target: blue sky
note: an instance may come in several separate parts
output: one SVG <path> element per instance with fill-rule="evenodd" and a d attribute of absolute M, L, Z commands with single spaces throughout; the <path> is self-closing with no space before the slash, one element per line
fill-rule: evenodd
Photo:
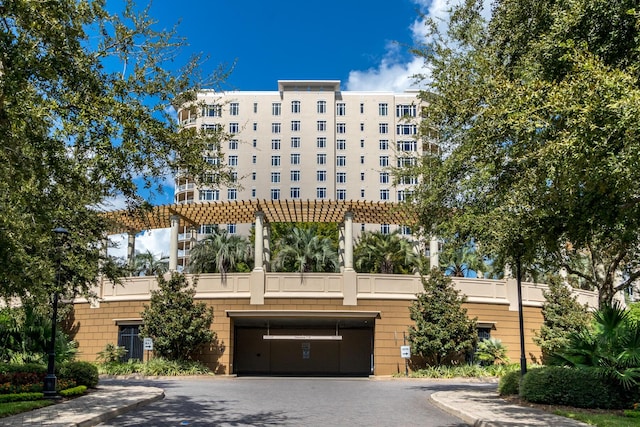
<path fill-rule="evenodd" d="M 192 54 L 201 53 L 208 57 L 203 70 L 207 74 L 222 64 L 235 64 L 235 68 L 223 86 L 224 90 L 277 90 L 277 80 L 328 79 L 342 81 L 342 90 L 389 91 L 402 91 L 413 85 L 412 75 L 423 72 L 423 61 L 409 54 L 409 49 L 424 38 L 424 25 L 419 12 L 435 17 L 444 16 L 447 0 L 373 0 L 365 1 L 343 0 L 304 1 L 282 0 L 193 0 L 186 2 L 154 0 L 148 14 L 157 21 L 157 28 L 171 28 L 178 23 L 178 34 L 186 39 L 189 46 L 182 51 L 180 59 L 186 61 Z M 135 248 L 141 252 L 149 250 L 156 254 L 168 254 L 168 230 L 155 230 L 138 234 Z M 166 182 L 166 194 L 153 196 L 152 204 L 167 204 L 173 201 L 173 185 L 170 177 Z M 126 237 L 113 235 L 112 239 L 120 248 L 109 250 L 110 255 L 125 256 Z M 121 207 L 116 200 L 112 208 Z M 139 7 L 144 7 L 147 3 L 138 2 Z"/>

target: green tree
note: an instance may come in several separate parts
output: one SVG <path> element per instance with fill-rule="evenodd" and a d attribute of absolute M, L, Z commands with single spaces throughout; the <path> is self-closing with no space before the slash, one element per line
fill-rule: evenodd
<path fill-rule="evenodd" d="M 134 257 L 134 269 L 133 273 L 136 275 L 149 276 L 157 275 L 166 273 L 168 270 L 168 258 L 163 256 L 157 257 L 149 250 L 143 253 L 137 252 Z"/>
<path fill-rule="evenodd" d="M 426 138 L 437 136 L 438 149 L 426 152 L 419 169 L 424 177 L 416 195 L 416 210 L 425 229 L 446 239 L 455 236 L 482 242 L 484 252 L 514 265 L 517 259 L 524 265 L 539 264 L 554 272 L 563 267 L 599 292 L 601 306 L 610 304 L 615 293 L 640 278 L 640 199 L 639 139 L 636 125 L 640 120 L 640 89 L 638 82 L 640 15 L 633 0 L 580 0 L 572 2 L 500 0 L 494 3 L 489 23 L 482 18 L 482 1 L 471 0 L 453 9 L 444 32 L 432 21 L 425 44 L 417 49 L 429 70 L 428 90 L 420 95 L 427 104 L 421 129 Z M 574 259 L 588 257 L 588 270 L 575 269 Z M 620 272 L 625 280 L 615 283 Z"/>
<path fill-rule="evenodd" d="M 301 273 L 312 272 L 337 272 L 339 265 L 337 248 L 330 238 L 319 235 L 316 227 L 305 227 L 305 228 L 293 227 L 289 233 L 284 235 L 276 242 L 277 252 L 272 262 L 272 266 L 275 271 L 296 271 Z"/>
<path fill-rule="evenodd" d="M 200 273 L 221 273 L 224 278 L 228 272 L 243 272 L 250 271 L 252 262 L 251 258 L 252 254 L 252 249 L 248 239 L 241 236 L 234 235 L 230 235 L 226 230 L 216 229 L 216 231 L 199 242 L 191 249 L 188 268 L 189 272 L 197 274 Z"/>
<path fill-rule="evenodd" d="M 215 339 L 215 333 L 210 329 L 213 318 L 213 309 L 202 302 L 194 302 L 195 288 L 190 287 L 185 276 L 179 273 L 173 273 L 168 281 L 161 276 L 157 276 L 158 284 L 158 289 L 151 292 L 150 305 L 145 305 L 141 315 L 143 322 L 140 332 L 140 336 L 153 338 L 154 350 L 157 355 L 171 360 L 190 360 L 204 347 L 213 343 Z"/>
<path fill-rule="evenodd" d="M 387 234 L 377 232 L 363 232 L 358 239 L 354 248 L 354 263 L 357 271 L 369 273 L 395 274 L 410 274 L 417 270 L 418 264 L 418 257 L 411 242 L 401 237 L 397 231 Z"/>
<path fill-rule="evenodd" d="M 473 352 L 478 338 L 476 327 L 476 319 L 469 319 L 466 308 L 461 307 L 465 300 L 453 286 L 452 281 L 437 269 L 432 269 L 429 276 L 423 279 L 424 292 L 416 295 L 417 299 L 412 304 L 410 308 L 410 317 L 416 323 L 409 328 L 409 339 L 413 354 L 421 357 L 429 365 L 440 365 L 449 364 L 462 360 L 467 355 Z"/>
<path fill-rule="evenodd" d="M 74 291 L 87 292 L 101 268 L 110 275 L 116 271 L 106 258 L 100 261 L 100 240 L 111 226 L 102 214 L 106 201 L 116 197 L 125 199 L 133 214 L 147 204 L 136 194 L 139 187 L 159 191 L 164 177 L 178 169 L 197 177 L 217 173 L 223 183 L 228 177 L 226 165 L 208 165 L 200 153 L 209 144 L 218 148 L 222 133 L 202 133 L 192 129 L 183 129 L 175 118 L 173 105 L 194 100 L 194 115 L 201 114 L 194 93 L 204 85 L 214 87 L 224 79 L 225 71 L 216 71 L 211 78 L 199 79 L 199 57 L 175 71 L 177 56 L 184 41 L 173 31 L 156 31 L 151 18 L 128 1 L 120 14 L 108 11 L 103 0 L 65 0 L 43 3 L 25 0 L 3 1 L 0 6 L 0 139 L 0 291 L 3 296 L 37 296 L 44 300 L 51 294 L 57 265 L 57 245 L 51 230 L 60 225 L 68 229 L 70 237 L 63 263 L 67 278 L 62 285 Z"/>
<path fill-rule="evenodd" d="M 545 302 L 542 309 L 543 323 L 539 331 L 535 331 L 534 342 L 540 347 L 542 354 L 542 364 L 548 364 L 555 353 L 568 344 L 570 334 L 589 328 L 591 317 L 587 306 L 582 305 L 577 301 L 577 297 L 573 295 L 570 288 L 556 279 L 549 282 L 549 289 L 543 292 Z"/>
<path fill-rule="evenodd" d="M 638 385 L 640 381 L 640 324 L 630 316 L 628 311 L 617 305 L 602 307 L 593 314 L 594 328 L 584 328 L 569 335 L 568 343 L 555 354 L 553 363 L 580 368 L 586 367 L 598 369 L 602 376 L 615 381 L 623 386 L 627 390 Z"/>

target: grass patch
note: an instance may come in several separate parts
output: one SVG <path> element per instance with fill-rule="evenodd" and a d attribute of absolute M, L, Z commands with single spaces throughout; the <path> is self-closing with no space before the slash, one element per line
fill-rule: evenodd
<path fill-rule="evenodd" d="M 37 400 L 35 401 L 30 401 L 14 402 L 4 403 L 0 404 L 0 418 L 21 413 L 48 406 L 55 402 L 48 400 Z"/>
<path fill-rule="evenodd" d="M 623 411 L 600 411 L 596 412 L 588 410 L 579 409 L 557 409 L 553 411 L 555 414 L 599 427 L 640 427 L 640 418 L 625 416 Z"/>

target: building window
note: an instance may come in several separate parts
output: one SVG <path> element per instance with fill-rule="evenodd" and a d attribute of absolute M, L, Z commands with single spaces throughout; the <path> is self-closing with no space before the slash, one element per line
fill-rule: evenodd
<path fill-rule="evenodd" d="M 414 124 L 398 124 L 396 127 L 398 136 L 399 135 L 413 135 L 417 134 L 417 126 Z"/>
<path fill-rule="evenodd" d="M 252 164 L 256 164 L 257 160 L 257 156 L 256 155 L 252 155 Z"/>
<path fill-rule="evenodd" d="M 317 181 L 320 182 L 325 182 L 327 177 L 327 172 L 323 170 L 319 170 L 318 172 L 317 170 Z"/>
<path fill-rule="evenodd" d="M 271 142 L 272 146 L 272 150 L 280 150 L 281 146 L 281 140 L 279 139 L 273 139 Z"/>
<path fill-rule="evenodd" d="M 291 104 L 291 112 L 295 114 L 298 113 L 300 113 L 301 108 L 301 104 L 300 101 L 292 101 Z"/>
<path fill-rule="evenodd" d="M 256 181 L 257 176 L 256 172 L 252 172 L 252 181 Z"/>
<path fill-rule="evenodd" d="M 417 151 L 417 141 L 413 141 L 409 140 L 410 141 L 397 141 L 397 149 L 398 151 L 409 152 L 413 152 Z"/>
<path fill-rule="evenodd" d="M 326 121 L 317 121 L 317 130 L 322 132 L 325 131 L 326 131 Z"/>
<path fill-rule="evenodd" d="M 346 200 L 346 189 L 338 189 L 336 192 L 336 199 L 339 200 Z"/>
<path fill-rule="evenodd" d="M 273 155 L 275 156 L 271 156 L 271 166 L 280 166 L 281 162 L 280 156 L 278 155 Z"/>
<path fill-rule="evenodd" d="M 336 106 L 336 112 L 337 116 L 345 116 L 346 114 L 346 105 L 343 103 L 338 103 Z"/>
<path fill-rule="evenodd" d="M 230 123 L 229 126 L 229 131 L 231 134 L 235 134 L 239 132 L 239 124 L 237 123 Z"/>
<path fill-rule="evenodd" d="M 280 181 L 281 176 L 280 172 L 271 172 L 271 183 L 279 183 Z"/>
<path fill-rule="evenodd" d="M 380 184 L 388 184 L 390 179 L 390 174 L 387 172 L 380 172 L 379 176 L 379 180 Z"/>
<path fill-rule="evenodd" d="M 360 123 L 360 131 L 363 132 L 364 132 L 364 127 L 365 127 L 364 123 Z"/>
<path fill-rule="evenodd" d="M 365 191 L 366 190 L 362 189 L 360 191 L 360 196 L 361 198 L 365 198 Z"/>
<path fill-rule="evenodd" d="M 386 123 L 380 123 L 379 126 L 379 133 L 382 134 L 387 134 L 388 132 L 388 124 Z"/>
<path fill-rule="evenodd" d="M 380 200 L 389 200 L 390 196 L 390 193 L 388 189 L 381 189 L 380 192 Z"/>
<path fill-rule="evenodd" d="M 239 104 L 237 103 L 230 103 L 229 106 L 229 113 L 231 116 L 235 116 L 239 115 Z"/>
<path fill-rule="evenodd" d="M 412 117 L 416 117 L 416 106 L 414 105 L 397 105 L 396 108 L 396 117 L 403 117 L 407 116 Z"/>
<path fill-rule="evenodd" d="M 404 225 L 400 227 L 400 233 L 403 235 L 410 235 L 412 234 L 411 229 L 409 226 Z"/>
<path fill-rule="evenodd" d="M 364 103 L 360 103 L 360 114 L 364 114 Z"/>
<path fill-rule="evenodd" d="M 360 140 L 360 148 L 364 148 L 365 146 L 365 140 Z"/>
<path fill-rule="evenodd" d="M 317 148 L 326 148 L 326 137 L 318 137 L 317 140 Z"/>
<path fill-rule="evenodd" d="M 346 172 L 338 172 L 336 175 L 336 182 L 339 183 L 346 183 Z"/>
<path fill-rule="evenodd" d="M 238 164 L 238 156 L 236 155 L 230 155 L 228 159 L 228 165 L 231 166 L 237 166 Z"/>
<path fill-rule="evenodd" d="M 317 102 L 317 113 L 322 114 L 326 113 L 326 101 L 322 100 L 318 101 Z"/>
<path fill-rule="evenodd" d="M 405 191 L 403 190 L 398 190 L 397 193 L 397 200 L 398 202 L 405 201 L 406 199 Z"/>
<path fill-rule="evenodd" d="M 206 105 L 202 107 L 202 116 L 207 117 L 220 117 L 221 115 L 221 107 L 218 105 Z"/>
<path fill-rule="evenodd" d="M 222 131 L 224 127 L 223 126 L 222 124 L 203 124 L 200 129 L 206 133 L 212 133 L 220 131 Z"/>
<path fill-rule="evenodd" d="M 292 170 L 290 173 L 290 178 L 292 182 L 298 182 L 300 181 L 301 173 L 299 170 Z"/>
<path fill-rule="evenodd" d="M 410 157 L 401 157 L 397 158 L 397 166 L 398 168 L 414 166 L 416 162 L 416 158 Z"/>
<path fill-rule="evenodd" d="M 382 150 L 387 150 L 389 147 L 389 141 L 387 140 L 380 140 L 379 143 L 379 149 Z"/>
<path fill-rule="evenodd" d="M 272 115 L 275 116 L 280 116 L 281 114 L 281 104 L 279 103 L 272 103 Z"/>
<path fill-rule="evenodd" d="M 387 116 L 388 114 L 388 104 L 386 103 L 380 103 L 379 106 L 379 115 L 382 116 Z"/>
<path fill-rule="evenodd" d="M 235 223 L 229 223 L 231 224 L 227 224 L 227 230 L 228 234 L 232 234 L 232 235 L 237 233 L 237 227 Z"/>
<path fill-rule="evenodd" d="M 291 153 L 290 159 L 291 165 L 299 165 L 301 157 L 299 153 L 293 153 L 292 155 Z"/>
<path fill-rule="evenodd" d="M 345 150 L 346 148 L 346 140 L 337 140 L 336 142 L 336 146 L 337 150 Z"/>
<path fill-rule="evenodd" d="M 199 200 L 204 201 L 216 201 L 220 199 L 220 194 L 219 190 L 201 190 L 199 193 Z"/>
<path fill-rule="evenodd" d="M 255 103 L 254 101 L 253 106 L 253 113 L 257 113 L 258 111 L 258 103 Z"/>
<path fill-rule="evenodd" d="M 237 182 L 238 180 L 238 173 L 236 171 L 232 171 L 234 172 L 231 172 L 231 181 L 233 182 Z"/>
<path fill-rule="evenodd" d="M 217 232 L 218 228 L 217 224 L 201 224 L 199 228 L 199 234 L 212 234 L 216 232 Z"/>
<path fill-rule="evenodd" d="M 323 153 L 319 153 L 321 154 L 317 154 L 317 163 L 318 165 L 322 165 L 326 164 L 326 157 L 327 155 Z"/>
<path fill-rule="evenodd" d="M 258 125 L 255 121 L 253 124 L 253 131 L 257 131 Z"/>
<path fill-rule="evenodd" d="M 203 158 L 206 163 L 213 165 L 217 165 L 221 162 L 220 161 L 219 157 L 208 156 L 204 156 Z"/>
<path fill-rule="evenodd" d="M 118 333 L 118 346 L 122 347 L 126 350 L 126 354 L 123 356 L 121 361 L 124 361 L 133 359 L 142 361 L 143 355 L 143 343 L 139 335 L 139 329 L 140 325 L 120 325 Z"/>
<path fill-rule="evenodd" d="M 281 131 L 281 124 L 279 123 L 272 123 L 272 133 L 277 134 L 279 134 Z"/>
<path fill-rule="evenodd" d="M 389 224 L 381 224 L 380 229 L 381 234 L 388 235 L 386 234 L 390 234 L 390 228 Z"/>
<path fill-rule="evenodd" d="M 280 189 L 274 188 L 272 188 L 271 191 L 271 200 L 279 200 L 280 198 Z"/>
<path fill-rule="evenodd" d="M 399 179 L 399 184 L 410 185 L 415 185 L 419 182 L 418 181 L 417 177 L 413 176 L 401 176 Z"/>
<path fill-rule="evenodd" d="M 301 122 L 299 121 L 292 121 L 291 124 L 291 131 L 298 132 L 296 131 L 300 131 L 301 127 Z"/>
<path fill-rule="evenodd" d="M 344 134 L 346 131 L 346 124 L 344 123 L 337 123 L 336 128 L 337 133 L 342 134 Z"/>
<path fill-rule="evenodd" d="M 346 166 L 346 156 L 341 155 L 336 157 L 336 166 L 342 167 Z"/>
<path fill-rule="evenodd" d="M 292 137 L 291 140 L 291 148 L 300 148 L 300 137 Z"/>
<path fill-rule="evenodd" d="M 365 172 L 361 172 L 360 175 L 361 182 L 362 181 L 366 180 L 365 179 Z"/>
<path fill-rule="evenodd" d="M 366 156 L 362 155 L 360 157 L 360 164 L 364 164 L 365 162 L 365 157 Z"/>
<path fill-rule="evenodd" d="M 237 189 L 228 189 L 227 192 L 227 199 L 230 200 L 236 200 L 237 198 Z"/>
<path fill-rule="evenodd" d="M 299 199 L 300 197 L 300 188 L 298 187 L 291 187 L 290 190 L 290 198 L 293 199 Z"/>
<path fill-rule="evenodd" d="M 236 140 L 230 140 L 229 143 L 229 150 L 237 150 L 238 148 L 238 141 Z"/>
<path fill-rule="evenodd" d="M 252 188 L 251 193 L 251 197 L 254 198 L 256 197 L 256 189 L 254 188 Z"/>
<path fill-rule="evenodd" d="M 325 199 L 327 194 L 327 192 L 326 187 L 317 187 L 316 190 L 316 195 L 317 199 Z"/>
<path fill-rule="evenodd" d="M 379 159 L 379 164 L 381 167 L 385 167 L 389 166 L 389 156 L 380 156 Z"/>
<path fill-rule="evenodd" d="M 253 149 L 254 148 L 258 147 L 257 146 L 257 139 L 253 139 L 252 142 Z"/>
<path fill-rule="evenodd" d="M 486 340 L 491 338 L 491 328 L 479 327 L 477 328 L 478 336 L 478 341 Z"/>

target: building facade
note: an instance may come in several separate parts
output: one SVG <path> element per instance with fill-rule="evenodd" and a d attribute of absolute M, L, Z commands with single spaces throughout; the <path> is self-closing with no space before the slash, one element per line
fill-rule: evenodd
<path fill-rule="evenodd" d="M 404 201 L 417 179 L 410 176 L 394 183 L 390 168 L 415 164 L 423 149 L 418 130 L 421 108 L 416 91 L 402 93 L 380 92 L 352 92 L 340 90 L 340 81 L 298 81 L 280 80 L 276 91 L 199 92 L 197 101 L 181 107 L 178 112 L 180 122 L 186 128 L 194 127 L 199 130 L 222 129 L 229 137 L 221 146 L 223 159 L 239 183 L 237 187 L 215 187 L 199 186 L 187 176 L 179 176 L 176 181 L 175 204 L 215 201 L 270 200 L 301 200 L 399 202 Z M 375 230 L 387 233 L 397 229 L 404 235 L 411 235 L 410 228 L 402 224 L 374 224 L 354 223 L 354 235 L 364 230 Z M 200 235 L 209 233 L 212 226 L 221 226 L 231 233 L 247 234 L 251 224 L 201 224 L 195 232 Z M 181 230 L 179 247 L 179 268 L 184 268 L 193 237 L 189 230 Z M 217 152 L 204 152 L 206 160 L 213 163 L 219 161 Z"/>

